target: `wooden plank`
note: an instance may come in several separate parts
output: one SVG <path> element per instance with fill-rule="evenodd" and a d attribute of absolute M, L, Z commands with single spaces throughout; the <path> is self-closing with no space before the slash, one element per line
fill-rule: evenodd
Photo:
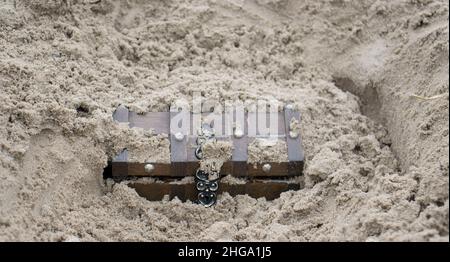
<path fill-rule="evenodd" d="M 162 177 L 167 176 L 171 174 L 171 165 L 167 163 L 149 163 L 152 164 L 154 168 L 152 172 L 148 174 L 145 170 L 145 165 L 148 163 L 129 163 L 128 166 L 128 175 L 130 176 L 143 177 Z"/>
<path fill-rule="evenodd" d="M 113 114 L 113 119 L 118 122 L 121 123 L 129 123 L 129 112 L 127 108 L 125 106 L 121 105 L 115 110 L 115 111 Z M 127 162 L 129 158 L 128 157 L 128 151 L 129 150 L 125 149 L 124 150 L 120 152 L 118 156 L 114 159 L 113 158 L 113 162 Z"/>
<path fill-rule="evenodd" d="M 260 163 L 250 164 L 248 166 L 248 176 L 253 177 L 282 177 L 287 176 L 288 164 L 285 162 L 268 162 L 264 163 Z M 266 172 L 262 169 L 264 165 L 269 165 L 270 167 L 270 171 Z"/>
<path fill-rule="evenodd" d="M 245 184 L 245 189 L 246 193 L 255 198 L 259 198 L 264 197 L 268 200 L 272 200 L 278 198 L 281 193 L 287 191 L 288 191 L 288 184 L 286 183 L 269 182 L 259 183 L 255 182 L 257 183 L 249 183 Z"/>
<path fill-rule="evenodd" d="M 116 181 L 120 181 L 128 177 L 128 163 L 124 162 L 113 162 L 115 161 L 111 162 L 111 166 L 112 178 Z"/>
<path fill-rule="evenodd" d="M 231 175 L 237 177 L 285 177 L 298 176 L 302 175 L 303 162 L 278 162 L 252 163 L 245 163 L 245 173 L 237 172 L 235 165 L 242 165 L 233 161 L 229 161 L 224 163 L 221 169 L 221 175 Z M 113 168 L 121 165 L 116 165 L 121 163 L 126 167 L 126 171 L 113 169 L 113 176 L 118 175 L 126 174 L 131 177 L 178 177 L 193 176 L 199 167 L 199 162 L 189 161 L 183 164 L 184 172 L 178 173 L 172 173 L 173 164 L 167 163 L 152 163 L 155 169 L 150 173 L 145 172 L 145 165 L 148 163 L 140 163 L 112 162 Z M 268 163 L 271 167 L 269 172 L 265 172 L 262 167 Z M 289 172 L 290 167 L 293 169 Z"/>
<path fill-rule="evenodd" d="M 165 195 L 166 195 L 170 196 L 173 188 L 179 186 L 185 186 L 183 185 L 172 185 L 164 183 L 140 183 L 134 182 L 127 185 L 131 187 L 132 188 L 134 188 L 139 195 L 149 200 L 162 200 Z"/>
<path fill-rule="evenodd" d="M 199 167 L 199 162 L 187 162 L 183 164 L 183 172 L 176 173 L 172 173 L 173 169 L 173 163 L 150 163 L 154 166 L 154 170 L 150 173 L 145 172 L 145 165 L 148 163 L 128 163 L 128 175 L 131 177 L 177 177 L 194 176 L 195 172 Z"/>
<path fill-rule="evenodd" d="M 170 188 L 170 193 L 169 198 L 172 199 L 176 197 L 178 197 L 180 200 L 185 201 L 187 200 L 186 191 L 186 187 L 182 185 L 175 185 L 175 186 Z M 194 186 L 193 187 L 194 189 Z"/>
<path fill-rule="evenodd" d="M 114 180 L 119 181 L 126 178 L 129 175 L 128 170 L 129 163 L 127 162 L 128 160 L 128 152 L 125 148 L 111 163 L 111 168 L 112 176 Z"/>
<path fill-rule="evenodd" d="M 291 161 L 287 163 L 288 166 L 286 176 L 298 176 L 303 175 L 303 171 L 304 163 L 303 161 Z"/>
<path fill-rule="evenodd" d="M 218 194 L 220 194 L 224 192 L 228 192 L 231 196 L 242 195 L 243 195 L 247 194 L 246 189 L 246 185 L 244 184 L 235 184 L 233 185 L 224 183 L 220 183 L 219 185 Z"/>
<path fill-rule="evenodd" d="M 119 181 L 123 179 L 128 176 L 128 164 L 127 162 L 129 158 L 127 149 L 123 149 L 119 154 L 119 155 L 112 160 L 111 165 L 112 176 L 114 180 Z M 125 106 L 121 105 L 114 111 L 113 115 L 113 119 L 118 122 L 121 123 L 129 123 L 129 111 Z"/>
<path fill-rule="evenodd" d="M 232 196 L 248 194 L 247 195 L 256 198 L 264 197 L 268 200 L 272 200 L 278 198 L 282 192 L 285 192 L 289 190 L 297 190 L 301 189 L 301 185 L 297 183 L 283 182 L 285 181 L 265 182 L 258 180 L 244 184 L 233 184 L 221 183 L 219 184 L 218 195 L 227 192 Z M 177 197 L 183 201 L 187 200 L 196 201 L 198 192 L 196 191 L 193 183 L 182 184 L 166 183 L 153 183 L 136 181 L 128 183 L 130 187 L 134 188 L 139 195 L 151 201 L 157 201 L 162 200 L 165 195 L 168 195 L 170 199 Z"/>

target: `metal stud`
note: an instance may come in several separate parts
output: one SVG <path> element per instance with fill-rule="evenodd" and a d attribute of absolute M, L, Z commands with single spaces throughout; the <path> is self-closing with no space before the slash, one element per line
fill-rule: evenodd
<path fill-rule="evenodd" d="M 146 164 L 144 167 L 145 172 L 148 173 L 154 172 L 153 171 L 155 168 L 153 164 Z"/>
<path fill-rule="evenodd" d="M 295 139 L 299 136 L 299 133 L 295 131 L 290 131 L 289 134 L 290 138 Z"/>
<path fill-rule="evenodd" d="M 204 182 L 198 182 L 196 185 L 197 190 L 202 191 L 204 191 L 206 188 L 206 186 Z"/>
<path fill-rule="evenodd" d="M 212 191 L 217 191 L 218 187 L 218 183 L 216 182 L 211 182 L 209 186 L 209 189 Z"/>
<path fill-rule="evenodd" d="M 242 138 L 244 135 L 243 131 L 239 128 L 236 128 L 234 132 L 234 136 L 237 138 Z"/>
<path fill-rule="evenodd" d="M 269 173 L 271 169 L 271 165 L 266 163 L 266 164 L 263 165 L 262 169 L 265 173 Z"/>
<path fill-rule="evenodd" d="M 184 136 L 181 132 L 177 132 L 174 136 L 176 140 L 180 142 L 183 141 L 184 137 Z"/>

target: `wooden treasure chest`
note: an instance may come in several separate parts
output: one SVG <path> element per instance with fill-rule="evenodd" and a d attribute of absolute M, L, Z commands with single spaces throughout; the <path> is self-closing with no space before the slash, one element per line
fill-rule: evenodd
<path fill-rule="evenodd" d="M 189 200 L 209 207 L 216 203 L 218 195 L 227 192 L 233 196 L 243 194 L 256 198 L 265 197 L 268 201 L 279 197 L 281 193 L 290 190 L 299 190 L 303 185 L 302 174 L 304 162 L 304 156 L 299 128 L 300 114 L 293 106 L 289 105 L 274 112 L 249 112 L 241 108 L 229 110 L 222 114 L 200 112 L 196 113 L 180 108 L 172 109 L 168 112 L 150 112 L 141 115 L 120 105 L 113 115 L 114 120 L 121 123 L 128 123 L 129 128 L 141 128 L 145 130 L 151 130 L 152 134 L 163 136 L 170 141 L 170 161 L 148 161 L 136 162 L 129 158 L 130 149 L 126 148 L 108 164 L 104 176 L 113 178 L 117 182 L 124 182 L 136 190 L 139 195 L 151 201 L 161 200 L 165 197 L 171 199 L 176 197 L 183 201 Z"/>

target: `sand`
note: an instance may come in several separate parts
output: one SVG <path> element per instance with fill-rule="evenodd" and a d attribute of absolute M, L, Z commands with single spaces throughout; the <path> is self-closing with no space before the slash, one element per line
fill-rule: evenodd
<path fill-rule="evenodd" d="M 288 162 L 287 146 L 285 140 L 278 139 L 256 138 L 248 144 L 248 162 L 251 163 L 278 162 Z"/>
<path fill-rule="evenodd" d="M 219 177 L 219 173 L 224 163 L 230 160 L 232 155 L 232 150 L 233 146 L 231 141 L 218 141 L 214 139 L 208 139 L 201 146 L 203 154 L 203 158 L 200 161 L 200 169 L 208 173 L 209 173 L 209 179 L 214 180 Z"/>
<path fill-rule="evenodd" d="M 356 0 L 278 0 L 178 1 L 2 0 L 0 6 L 0 240 L 37 241 L 252 241 L 449 241 L 448 55 L 448 2 L 435 0 Z M 135 146 L 138 159 L 166 160 L 168 155 L 159 149 L 168 145 L 166 140 L 115 124 L 111 114 L 120 103 L 135 111 L 167 111 L 170 103 L 181 97 L 190 98 L 194 92 L 221 102 L 230 99 L 257 99 L 272 97 L 297 106 L 302 115 L 298 128 L 303 140 L 306 158 L 304 190 L 283 193 L 279 199 L 269 201 L 242 196 L 221 195 L 216 206 L 209 208 L 177 200 L 150 202 L 138 196 L 135 191 L 124 184 L 102 180 L 102 172 L 108 161 L 125 146 Z"/>

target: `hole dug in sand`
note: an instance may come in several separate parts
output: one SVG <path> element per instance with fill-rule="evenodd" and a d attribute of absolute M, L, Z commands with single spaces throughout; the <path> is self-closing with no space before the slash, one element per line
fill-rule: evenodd
<path fill-rule="evenodd" d="M 341 77 L 334 75 L 333 78 L 333 83 L 339 88 L 344 91 L 346 91 L 356 96 L 360 99 L 360 104 L 361 112 L 368 117 L 382 124 L 384 123 L 381 112 L 381 105 L 378 94 L 377 87 L 372 80 L 367 85 L 363 87 L 356 84 L 351 78 L 347 77 Z"/>

